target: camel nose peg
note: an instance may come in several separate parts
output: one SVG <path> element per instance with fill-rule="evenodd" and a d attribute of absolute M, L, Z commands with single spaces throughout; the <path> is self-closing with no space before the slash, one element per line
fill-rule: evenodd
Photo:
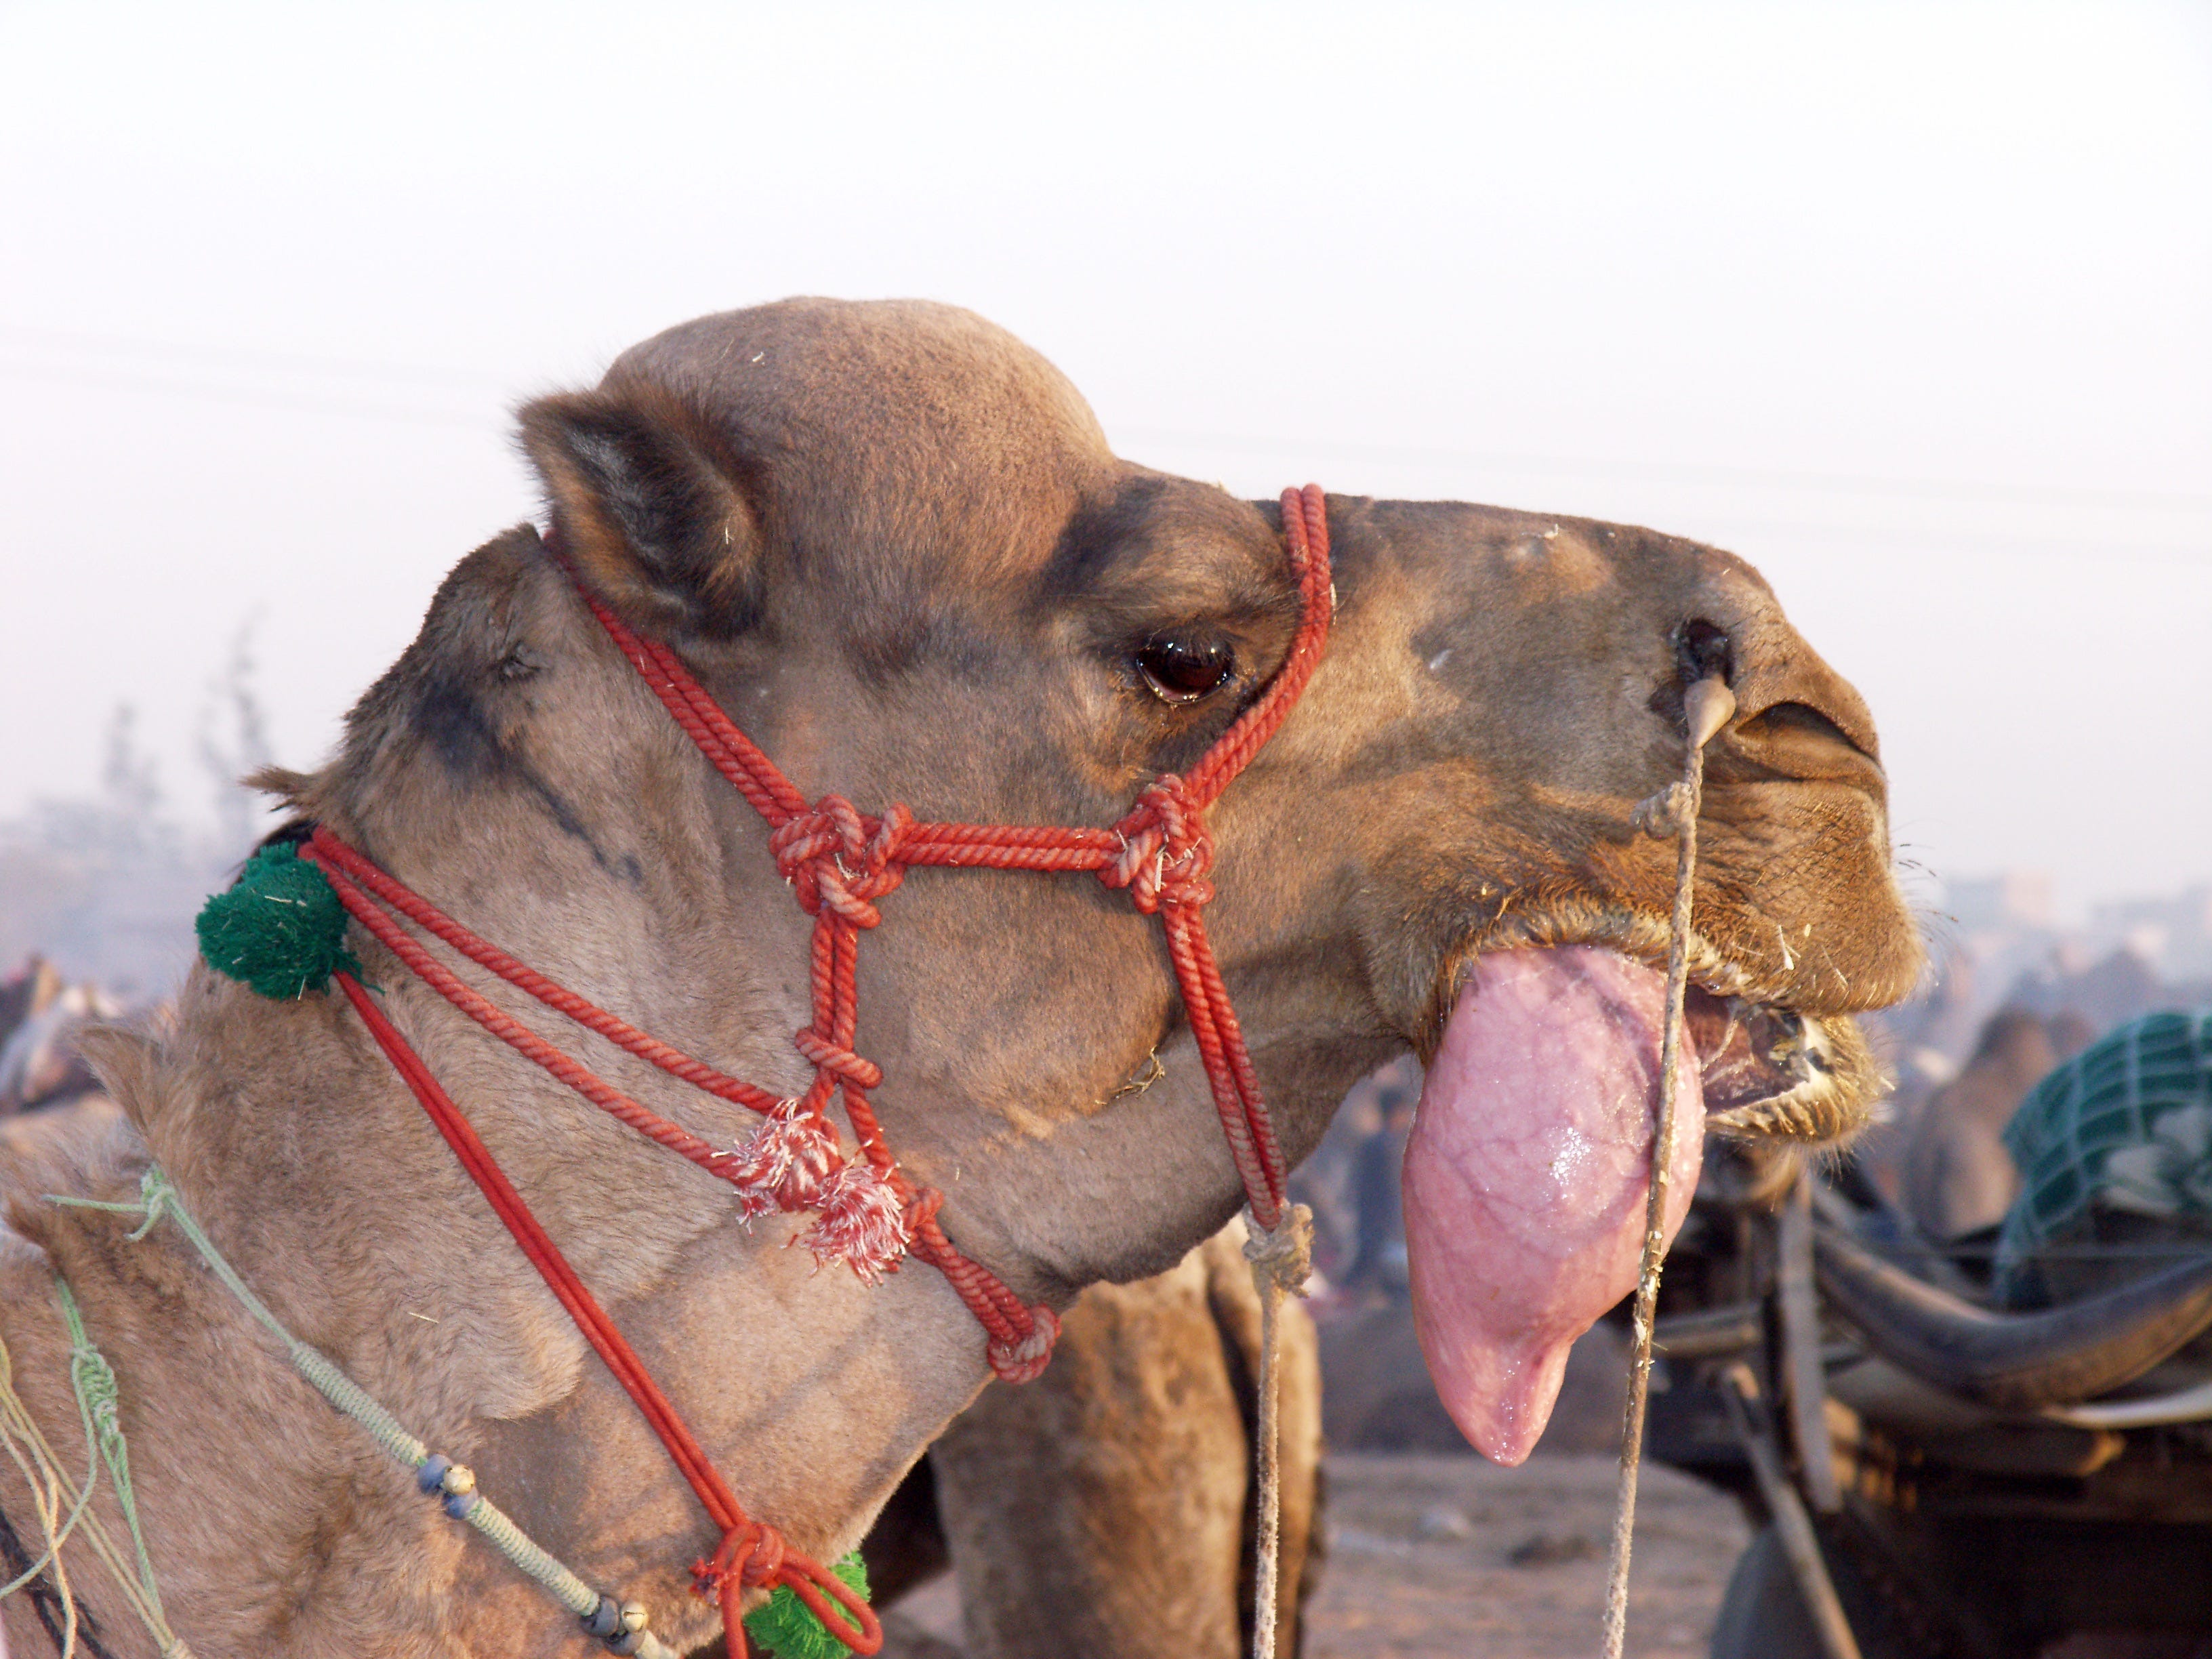
<path fill-rule="evenodd" d="M 1685 692 L 1684 714 L 1691 745 L 1702 750 L 1734 716 L 1737 708 L 1736 700 L 1724 680 L 1717 674 L 1697 681 Z"/>
<path fill-rule="evenodd" d="M 1723 678 L 1716 672 L 1687 686 L 1684 698 L 1684 720 L 1692 755 L 1700 757 L 1692 771 L 1702 779 L 1702 750 L 1736 713 L 1737 702 Z M 1695 793 L 1690 781 L 1680 778 L 1638 804 L 1631 816 L 1634 826 L 1657 840 L 1679 836 L 1694 811 Z"/>
<path fill-rule="evenodd" d="M 1734 715 L 1737 706 L 1729 685 L 1735 669 L 1735 644 L 1726 629 L 1702 617 L 1683 623 L 1674 636 L 1680 683 L 1684 686 L 1684 720 L 1692 750 L 1702 750 Z"/>

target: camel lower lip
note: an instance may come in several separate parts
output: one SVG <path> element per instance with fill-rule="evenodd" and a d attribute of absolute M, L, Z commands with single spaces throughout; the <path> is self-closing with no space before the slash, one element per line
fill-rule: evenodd
<path fill-rule="evenodd" d="M 1468 975 L 1430 1068 L 1405 1161 L 1405 1214 L 1417 1330 L 1443 1404 L 1478 1450 L 1504 1464 L 1523 1460 L 1547 1422 L 1571 1343 L 1633 1287 L 1640 1253 L 1660 1066 L 1664 981 L 1656 972 L 1610 950 L 1571 947 L 1506 951 L 1481 958 Z M 1702 1098 L 1696 1061 L 1686 1051 L 1677 1058 L 1677 1111 L 1667 1232 L 1679 1225 L 1695 1186 L 1702 1145 Z"/>
<path fill-rule="evenodd" d="M 1720 997 L 1692 984 L 1686 997 L 1685 1024 L 1698 1055 L 1707 1111 L 1720 1115 L 1785 1093 L 1800 1084 L 1800 1056 L 1806 1054 L 1803 1019 L 1786 1009 L 1737 997 Z"/>

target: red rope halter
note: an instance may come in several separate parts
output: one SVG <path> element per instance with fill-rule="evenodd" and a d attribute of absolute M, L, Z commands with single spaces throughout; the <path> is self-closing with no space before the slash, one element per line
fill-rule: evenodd
<path fill-rule="evenodd" d="M 842 1260 L 871 1283 L 910 1253 L 940 1270 L 986 1330 L 992 1369 L 1008 1382 L 1030 1381 L 1046 1364 L 1060 1324 L 1048 1307 L 1026 1305 L 991 1272 L 957 1250 L 936 1221 L 942 1193 L 915 1185 L 896 1164 L 868 1099 L 882 1070 L 855 1051 L 857 938 L 882 920 L 877 906 L 915 866 L 1091 872 L 1161 921 L 1187 1015 L 1255 1222 L 1272 1232 L 1280 1220 L 1287 1172 L 1202 921 L 1213 849 L 1203 814 L 1282 724 L 1321 659 L 1334 611 L 1324 495 L 1313 484 L 1282 495 L 1284 534 L 1300 587 L 1302 617 L 1285 663 L 1265 690 L 1186 775 L 1159 775 L 1111 829 L 917 823 L 902 805 L 871 817 L 834 793 L 811 805 L 724 713 L 666 645 L 641 638 L 587 591 L 582 596 L 603 627 L 702 752 L 771 826 L 770 849 L 803 909 L 811 916 L 811 1021 L 793 1040 L 816 1073 L 804 1096 L 786 1101 L 671 1048 L 537 973 L 457 922 L 320 825 L 301 851 L 320 867 L 348 911 L 434 991 L 603 1110 L 737 1187 L 746 1220 L 773 1210 L 819 1212 L 804 1239 L 820 1263 Z M 340 987 L 520 1247 L 646 1418 L 724 1536 L 713 1559 L 694 1566 L 697 1590 L 720 1601 L 732 1659 L 747 1652 L 738 1608 L 746 1586 L 787 1584 L 839 1639 L 864 1655 L 878 1650 L 881 1631 L 866 1603 L 818 1564 L 787 1549 L 775 1529 L 750 1519 L 676 1413 L 422 1060 L 351 975 L 338 974 Z M 720 1151 L 620 1092 L 460 981 L 389 914 L 394 911 L 554 1010 L 701 1090 L 763 1115 L 763 1123 L 738 1151 Z M 842 1159 L 827 1109 L 833 1094 L 842 1103 L 861 1158 Z"/>

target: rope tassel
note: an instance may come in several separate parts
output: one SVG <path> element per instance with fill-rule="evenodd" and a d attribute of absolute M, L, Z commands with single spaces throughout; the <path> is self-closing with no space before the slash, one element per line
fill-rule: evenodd
<path fill-rule="evenodd" d="M 902 1260 L 910 1241 L 902 1205 L 890 1182 L 866 1163 L 849 1160 L 832 1179 L 820 1206 L 820 1218 L 802 1237 L 819 1267 L 842 1261 L 865 1283 L 874 1286 Z"/>

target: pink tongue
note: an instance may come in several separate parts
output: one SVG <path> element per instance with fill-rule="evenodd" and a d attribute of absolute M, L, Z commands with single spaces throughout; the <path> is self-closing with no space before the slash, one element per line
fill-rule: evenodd
<path fill-rule="evenodd" d="M 1482 1454 L 1509 1467 L 1524 1461 L 1547 1423 L 1571 1342 L 1636 1285 L 1656 1109 L 1664 984 L 1660 974 L 1600 948 L 1510 951 L 1481 958 L 1462 993 L 1427 1075 L 1404 1161 L 1404 1211 L 1416 1329 L 1439 1395 L 1456 1425 Z M 1686 1042 L 1678 1060 L 1677 1119 L 1665 1230 L 1670 1241 L 1688 1208 L 1700 1165 L 1704 1111 L 1695 1051 Z"/>

